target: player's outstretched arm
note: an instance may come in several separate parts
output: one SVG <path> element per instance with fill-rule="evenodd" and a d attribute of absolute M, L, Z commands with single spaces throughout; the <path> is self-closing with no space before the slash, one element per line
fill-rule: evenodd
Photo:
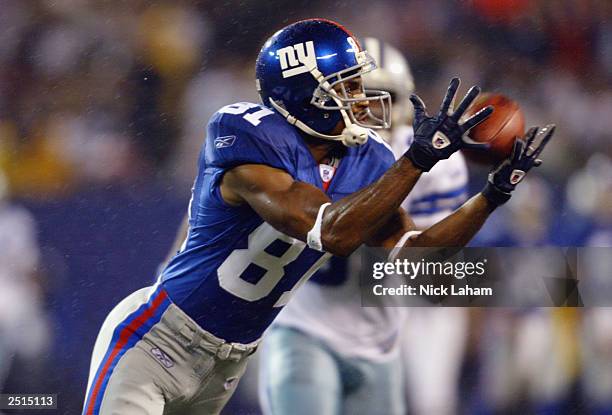
<path fill-rule="evenodd" d="M 373 184 L 334 203 L 319 188 L 295 180 L 284 171 L 263 165 L 243 165 L 233 168 L 224 175 L 220 191 L 227 202 L 236 205 L 247 203 L 267 222 L 282 232 L 306 242 L 315 249 L 322 249 L 337 255 L 348 255 L 365 242 L 375 239 L 380 230 L 398 211 L 399 206 L 411 190 L 423 171 L 427 171 L 439 160 L 448 158 L 453 152 L 468 145 L 463 140 L 465 133 L 488 117 L 493 108 L 487 107 L 460 124 L 460 119 L 480 90 L 474 86 L 454 111 L 452 105 L 460 81 L 456 77 L 451 82 L 438 114 L 432 117 L 427 114 L 423 102 L 416 96 L 411 97 L 415 108 L 415 137 L 410 149 Z"/>
<path fill-rule="evenodd" d="M 267 222 L 280 231 L 308 243 L 308 234 L 315 226 L 319 217 L 320 239 L 323 249 L 337 255 L 348 255 L 366 241 L 370 240 L 397 210 L 420 176 L 422 170 L 416 169 L 406 157 L 397 162 L 375 183 L 334 203 L 329 198 L 323 191 L 312 185 L 294 180 L 287 172 L 266 165 L 252 164 L 241 165 L 230 170 L 224 175 L 221 186 L 221 193 L 226 202 L 232 205 L 248 204 Z"/>

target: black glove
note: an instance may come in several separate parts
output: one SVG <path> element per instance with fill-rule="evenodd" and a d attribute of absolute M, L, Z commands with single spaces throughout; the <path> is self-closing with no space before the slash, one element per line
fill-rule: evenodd
<path fill-rule="evenodd" d="M 416 167 L 424 171 L 428 171 L 440 160 L 449 158 L 455 152 L 461 148 L 487 148 L 488 144 L 479 144 L 470 140 L 465 133 L 488 117 L 493 111 L 493 107 L 489 106 L 481 110 L 461 124 L 458 123 L 461 117 L 479 93 L 480 89 L 474 86 L 468 92 L 455 111 L 453 113 L 451 106 L 460 83 L 459 78 L 453 78 L 451 81 L 439 112 L 436 117 L 430 117 L 426 111 L 425 104 L 418 96 L 413 94 L 410 98 L 415 110 L 415 116 L 413 125 L 414 131 L 414 139 L 409 149 L 404 155 L 409 158 Z"/>
<path fill-rule="evenodd" d="M 510 157 L 502 162 L 489 173 L 488 181 L 482 192 L 483 196 L 494 206 L 500 205 L 508 201 L 517 185 L 531 168 L 539 166 L 542 162 L 538 157 L 548 142 L 552 137 L 556 126 L 552 124 L 543 128 L 535 127 L 531 128 L 527 133 L 524 138 L 520 138 L 515 141 L 512 154 Z M 537 137 L 541 137 L 538 146 L 533 149 L 532 145 Z"/>

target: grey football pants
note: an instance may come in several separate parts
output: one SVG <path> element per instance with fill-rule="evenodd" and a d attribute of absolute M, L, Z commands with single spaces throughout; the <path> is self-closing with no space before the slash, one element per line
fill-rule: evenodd
<path fill-rule="evenodd" d="M 124 415 L 158 415 L 165 414 L 206 415 L 219 413 L 233 394 L 239 379 L 244 372 L 249 355 L 255 351 L 256 344 L 245 345 L 225 342 L 202 329 L 164 296 L 163 288 L 151 287 L 136 292 L 125 299 L 110 313 L 103 325 L 94 348 L 86 398 L 83 414 Z M 141 322 L 150 319 L 150 327 Z"/>

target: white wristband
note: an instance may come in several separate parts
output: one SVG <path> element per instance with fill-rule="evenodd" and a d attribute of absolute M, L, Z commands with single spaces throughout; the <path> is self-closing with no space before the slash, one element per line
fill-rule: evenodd
<path fill-rule="evenodd" d="M 312 228 L 307 235 L 307 245 L 311 248 L 323 252 L 323 248 L 321 238 L 321 231 L 323 215 L 325 210 L 331 203 L 328 202 L 321 205 L 319 209 L 315 223 Z"/>
<path fill-rule="evenodd" d="M 392 261 L 396 258 L 400 251 L 408 240 L 409 239 L 422 233 L 419 231 L 412 230 L 414 231 L 409 231 L 404 234 L 399 240 L 389 255 L 388 260 Z"/>

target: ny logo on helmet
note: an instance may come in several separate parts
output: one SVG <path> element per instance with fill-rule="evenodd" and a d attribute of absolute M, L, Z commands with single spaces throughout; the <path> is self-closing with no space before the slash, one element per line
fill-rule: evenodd
<path fill-rule="evenodd" d="M 283 78 L 286 78 L 305 73 L 317 68 L 317 64 L 313 40 L 304 43 L 300 43 L 280 49 L 277 52 L 280 62 Z"/>

